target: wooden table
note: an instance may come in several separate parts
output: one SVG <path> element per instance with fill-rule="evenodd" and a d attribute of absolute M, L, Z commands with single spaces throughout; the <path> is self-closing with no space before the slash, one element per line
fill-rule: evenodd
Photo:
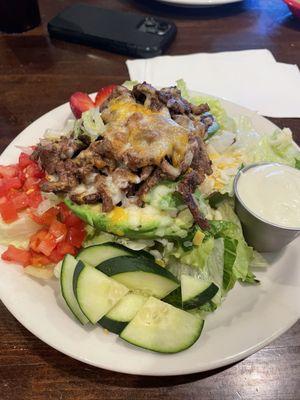
<path fill-rule="evenodd" d="M 236 399 L 293 400 L 300 399 L 300 322 L 271 344 L 247 359 L 232 366 L 211 372 L 178 377 L 159 378 L 132 376 L 105 371 L 85 365 L 57 352 L 36 338 L 20 325 L 1 304 L 0 335 L 0 400 L 119 399 L 210 399 L 231 400 Z M 86 47 L 50 40 L 47 34 L 46 22 L 73 0 L 40 0 L 43 26 L 23 34 L 13 35 L 0 35 L 0 145 L 2 151 L 14 137 L 30 123 L 49 110 L 68 100 L 71 93 L 78 90 L 92 92 L 109 83 L 120 83 L 129 77 L 124 63 L 125 57 Z M 172 54 L 185 54 L 195 52 L 210 52 L 256 48 L 269 48 L 279 62 L 300 64 L 300 23 L 292 19 L 286 6 L 279 0 L 251 0 L 233 5 L 208 9 L 180 9 L 150 1 L 100 0 L 88 2 L 120 10 L 129 10 L 163 16 L 173 20 L 178 25 L 178 36 L 167 53 Z M 275 119 L 278 126 L 291 126 L 300 142 L 300 123 L 298 119 L 283 120 Z"/>

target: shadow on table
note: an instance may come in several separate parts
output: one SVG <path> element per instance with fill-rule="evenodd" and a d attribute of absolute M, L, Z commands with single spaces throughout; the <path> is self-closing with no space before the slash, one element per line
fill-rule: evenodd
<path fill-rule="evenodd" d="M 145 13 L 155 14 L 159 16 L 166 17 L 171 17 L 181 19 L 198 19 L 202 17 L 208 19 L 224 18 L 232 15 L 241 13 L 246 11 L 247 5 L 247 1 L 239 3 L 230 4 L 226 5 L 222 5 L 211 7 L 187 7 L 162 3 L 155 0 L 120 0 L 128 4 L 128 3 L 133 7 Z"/>
<path fill-rule="evenodd" d="M 41 358 L 49 367 L 54 369 L 59 376 L 69 382 L 76 382 L 76 385 L 88 384 L 89 387 L 94 390 L 98 388 L 99 384 L 110 387 L 123 388 L 145 388 L 170 387 L 195 382 L 218 374 L 230 368 L 237 363 L 232 364 L 228 366 L 204 372 L 186 375 L 172 376 L 145 376 L 125 374 L 106 370 L 88 365 L 73 359 L 59 352 L 37 339 L 32 340 L 31 334 L 22 327 L 20 327 L 29 348 L 33 352 Z"/>
<path fill-rule="evenodd" d="M 282 20 L 281 24 L 285 27 L 289 29 L 294 30 L 300 31 L 300 20 L 295 17 L 291 14 L 289 14 L 283 19 Z"/>

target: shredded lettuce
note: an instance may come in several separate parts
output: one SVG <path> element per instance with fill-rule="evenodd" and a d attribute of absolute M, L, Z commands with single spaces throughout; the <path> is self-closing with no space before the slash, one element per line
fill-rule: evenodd
<path fill-rule="evenodd" d="M 253 268 L 265 268 L 269 266 L 269 264 L 267 260 L 258 252 L 254 250 L 253 251 L 253 255 L 252 259 L 250 263 L 250 267 Z"/>
<path fill-rule="evenodd" d="M 232 131 L 236 131 L 236 126 L 234 120 L 228 116 L 221 104 L 219 100 L 208 96 L 203 97 L 201 96 L 190 96 L 189 92 L 183 79 L 181 79 L 176 81 L 177 86 L 181 91 L 182 96 L 193 104 L 197 105 L 205 103 L 209 104 L 211 114 L 215 117 L 219 125 L 220 129 L 226 129 Z"/>
<path fill-rule="evenodd" d="M 128 90 L 132 90 L 134 86 L 138 84 L 140 82 L 133 80 L 128 80 L 126 81 L 121 85 L 127 88 Z"/>
<path fill-rule="evenodd" d="M 82 117 L 75 122 L 74 129 L 75 136 L 86 135 L 90 137 L 91 141 L 96 140 L 105 130 L 105 126 L 103 121 L 101 117 L 101 114 L 97 108 L 93 108 L 89 110 L 82 113 Z"/>
<path fill-rule="evenodd" d="M 293 140 L 292 133 L 289 129 L 286 128 L 282 130 L 277 130 L 270 136 L 266 135 L 261 137 L 255 148 L 250 152 L 249 162 L 277 162 L 285 164 L 294 167 L 299 168 L 300 158 L 300 149 Z"/>
<path fill-rule="evenodd" d="M 26 212 L 22 212 L 24 213 L 19 214 L 19 218 L 14 222 L 8 224 L 0 220 L 0 245 L 7 245 L 11 244 L 17 247 L 22 248 L 27 248 L 29 242 L 29 238 L 42 227 L 36 223 L 30 218 Z"/>
<path fill-rule="evenodd" d="M 144 199 L 145 202 L 158 209 L 164 211 L 175 212 L 177 215 L 177 211 L 184 208 L 183 202 L 180 196 L 176 191 L 177 187 L 177 183 L 166 181 L 157 185 L 149 191 L 146 195 Z"/>
<path fill-rule="evenodd" d="M 105 232 L 91 232 L 91 229 L 87 237 L 84 243 L 84 248 L 92 245 L 108 243 L 109 242 L 115 242 L 121 244 L 126 247 L 133 250 L 138 251 L 144 249 L 150 250 L 149 249 L 154 246 L 154 241 L 150 240 L 142 240 L 144 239 L 136 240 L 132 240 L 125 237 L 119 237 L 115 235 Z"/>
<path fill-rule="evenodd" d="M 180 263 L 193 267 L 197 268 L 200 270 L 205 268 L 207 263 L 208 258 L 212 252 L 214 247 L 214 239 L 211 237 L 204 241 L 198 246 L 193 246 L 191 250 L 185 251 L 180 245 L 175 247 L 171 251 L 170 255 L 174 257 L 178 260 L 180 260 Z"/>

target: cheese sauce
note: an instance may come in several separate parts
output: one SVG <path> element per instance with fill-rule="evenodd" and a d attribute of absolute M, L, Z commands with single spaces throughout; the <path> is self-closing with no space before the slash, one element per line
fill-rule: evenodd
<path fill-rule="evenodd" d="M 237 182 L 237 192 L 241 200 L 247 208 L 259 217 L 271 223 L 285 227 L 296 228 L 300 228 L 300 170 L 287 166 L 279 164 L 267 164 L 250 168 L 241 174 Z"/>
<path fill-rule="evenodd" d="M 114 113 L 114 120 L 108 124 L 106 130 L 103 135 L 110 140 L 116 154 L 121 154 L 129 152 L 139 159 L 140 164 L 148 165 L 150 159 L 152 163 L 159 165 L 166 156 L 171 157 L 173 166 L 178 167 L 184 159 L 187 150 L 189 138 L 189 131 L 172 120 L 168 111 L 164 110 L 157 112 L 151 110 L 143 105 L 136 103 L 132 98 L 126 101 L 117 99 L 112 101 L 109 106 L 109 110 Z"/>

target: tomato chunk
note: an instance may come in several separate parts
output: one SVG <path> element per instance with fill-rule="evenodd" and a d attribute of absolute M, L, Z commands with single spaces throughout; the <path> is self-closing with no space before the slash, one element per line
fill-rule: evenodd
<path fill-rule="evenodd" d="M 29 155 L 23 152 L 22 152 L 19 157 L 19 165 L 21 169 L 23 169 L 32 163 L 34 162 L 31 160 Z"/>
<path fill-rule="evenodd" d="M 43 199 L 40 191 L 38 190 L 32 190 L 34 191 L 29 191 L 26 193 L 28 197 L 30 206 L 33 208 L 37 208 L 42 201 Z"/>
<path fill-rule="evenodd" d="M 74 246 L 78 248 L 80 248 L 81 247 L 86 235 L 85 230 L 74 228 L 76 227 L 70 227 L 68 231 L 67 237 L 67 241 Z"/>
<path fill-rule="evenodd" d="M 43 225 L 50 226 L 53 220 L 55 219 L 59 212 L 59 209 L 55 207 L 52 207 L 46 211 L 41 215 L 34 214 L 33 211 L 31 214 L 30 212 L 30 217 L 37 223 L 41 225 Z"/>
<path fill-rule="evenodd" d="M 49 258 L 52 262 L 57 263 L 63 259 L 64 257 L 64 256 L 61 252 L 60 253 L 56 247 L 51 253 L 49 256 Z"/>
<path fill-rule="evenodd" d="M 49 233 L 47 233 L 46 237 L 42 240 L 38 246 L 38 251 L 43 254 L 47 256 L 49 256 L 56 246 L 57 244 L 55 237 Z"/>
<path fill-rule="evenodd" d="M 10 189 L 17 189 L 21 188 L 22 184 L 21 180 L 17 177 L 11 177 L 7 178 L 4 178 L 0 180 L 0 196 L 6 196 Z"/>
<path fill-rule="evenodd" d="M 67 227 L 75 227 L 79 229 L 83 229 L 85 227 L 85 223 L 78 217 L 72 213 L 71 213 L 67 216 L 66 217 L 64 222 Z"/>
<path fill-rule="evenodd" d="M 9 245 L 7 250 L 3 253 L 2 252 L 1 258 L 6 261 L 9 261 L 26 266 L 30 264 L 30 252 L 26 250 L 16 248 L 15 246 L 11 245 Z"/>
<path fill-rule="evenodd" d="M 4 166 L 0 165 L 0 176 L 4 178 L 11 178 L 17 176 L 19 170 L 17 165 L 12 165 Z"/>
<path fill-rule="evenodd" d="M 32 177 L 27 177 L 27 179 L 25 175 L 24 174 L 25 180 L 25 181 L 23 184 L 23 191 L 25 191 L 27 193 L 31 193 L 32 191 L 39 190 L 39 187 L 40 179 Z"/>
<path fill-rule="evenodd" d="M 51 260 L 49 258 L 42 254 L 32 251 L 30 257 L 30 264 L 37 267 L 42 266 L 48 265 L 51 264 Z"/>
<path fill-rule="evenodd" d="M 10 223 L 16 221 L 18 218 L 17 210 L 13 204 L 5 199 L 6 200 L 1 201 L 0 208 L 0 212 L 1 216 L 5 223 Z"/>
<path fill-rule="evenodd" d="M 77 252 L 74 246 L 73 246 L 69 243 L 65 241 L 64 241 L 57 243 L 57 251 L 62 255 L 69 254 L 76 255 Z"/>
<path fill-rule="evenodd" d="M 49 232 L 45 229 L 42 229 L 40 230 L 31 236 L 29 245 L 32 250 L 36 252 L 40 251 L 39 250 L 39 246 L 41 242 L 41 241 L 45 239 L 48 233 Z"/>
<path fill-rule="evenodd" d="M 44 177 L 44 173 L 39 167 L 36 163 L 31 163 L 25 168 L 24 173 L 25 171 L 25 176 L 33 178 L 42 178 Z"/>
<path fill-rule="evenodd" d="M 18 211 L 22 210 L 26 208 L 30 205 L 30 201 L 27 195 L 23 192 L 19 192 L 15 191 L 16 192 L 10 193 L 10 196 L 9 196 L 16 210 Z"/>
<path fill-rule="evenodd" d="M 56 239 L 57 242 L 63 240 L 67 233 L 67 229 L 66 225 L 60 222 L 56 219 L 52 219 L 54 220 L 52 221 L 49 229 L 49 233 L 53 235 Z"/>

